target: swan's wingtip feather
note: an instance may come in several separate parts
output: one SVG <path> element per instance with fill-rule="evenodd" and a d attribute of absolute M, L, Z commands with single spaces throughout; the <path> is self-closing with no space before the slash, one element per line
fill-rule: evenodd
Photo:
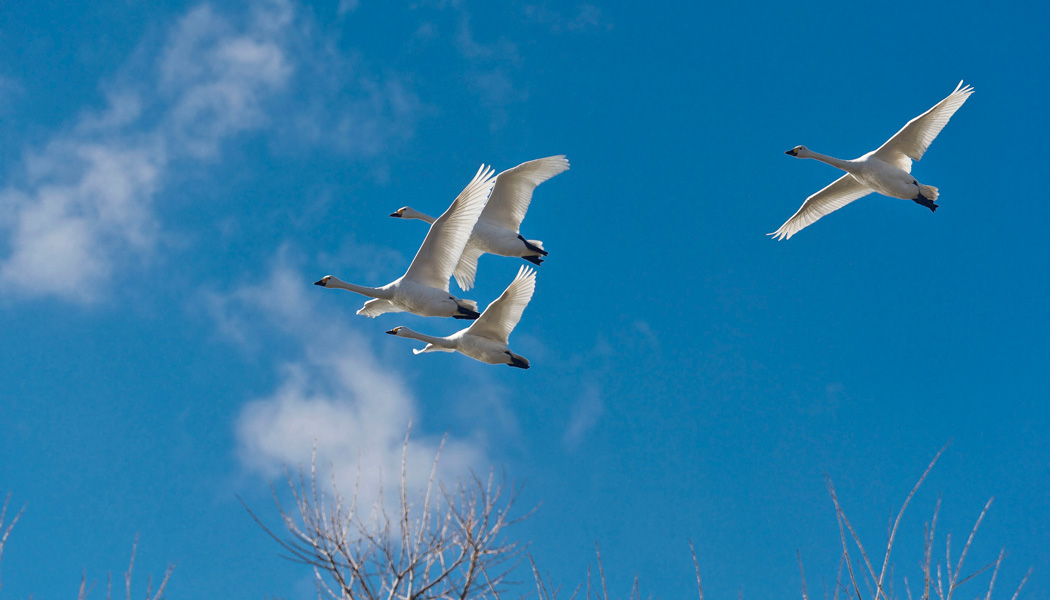
<path fill-rule="evenodd" d="M 968 96 L 974 92 L 973 86 L 968 84 L 964 86 L 962 79 L 956 88 L 951 95 L 963 95 Z"/>
<path fill-rule="evenodd" d="M 417 355 L 423 353 L 425 350 L 413 348 L 412 351 L 414 355 Z"/>

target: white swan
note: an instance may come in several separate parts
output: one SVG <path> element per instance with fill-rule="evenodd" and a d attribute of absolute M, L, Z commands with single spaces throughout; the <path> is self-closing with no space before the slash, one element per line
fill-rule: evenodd
<path fill-rule="evenodd" d="M 776 240 L 786 239 L 822 217 L 874 191 L 892 197 L 911 200 L 934 211 L 939 207 L 934 202 L 938 196 L 938 188 L 918 183 L 910 174 L 913 159 L 920 160 L 928 147 L 955 113 L 973 92 L 973 88 L 960 82 L 956 89 L 946 98 L 924 113 L 908 122 L 902 129 L 877 149 L 854 160 L 842 160 L 812 152 L 804 146 L 798 146 L 785 153 L 796 157 L 817 159 L 847 172 L 848 173 L 808 198 L 796 213 L 776 231 L 770 234 Z"/>
<path fill-rule="evenodd" d="M 482 165 L 472 180 L 457 197 L 450 207 L 434 222 L 407 271 L 403 276 L 384 286 L 376 288 L 354 285 L 327 274 L 314 284 L 325 287 L 346 289 L 372 298 L 356 314 L 370 317 L 389 312 L 408 312 L 423 316 L 453 317 L 459 319 L 476 319 L 479 315 L 476 302 L 457 298 L 449 293 L 449 279 L 493 184 L 492 169 Z"/>
<path fill-rule="evenodd" d="M 506 364 L 513 367 L 528 369 L 530 365 L 527 359 L 510 351 L 508 344 L 509 335 L 519 321 L 523 311 L 533 295 L 535 287 L 535 270 L 523 265 L 517 275 L 500 297 L 490 304 L 477 320 L 468 327 L 445 337 L 428 336 L 400 326 L 386 332 L 391 335 L 423 341 L 428 343 L 422 350 L 414 349 L 415 354 L 427 352 L 459 352 L 487 364 Z"/>
<path fill-rule="evenodd" d="M 529 207 L 534 189 L 541 183 L 569 169 L 569 163 L 564 154 L 528 161 L 498 174 L 489 199 L 477 222 L 453 274 L 458 285 L 465 291 L 473 287 L 479 257 L 486 253 L 512 257 L 520 257 L 539 266 L 547 254 L 540 240 L 528 240 L 519 233 L 520 225 Z M 417 219 L 433 223 L 433 218 L 410 207 L 404 207 L 389 216 L 397 218 Z"/>

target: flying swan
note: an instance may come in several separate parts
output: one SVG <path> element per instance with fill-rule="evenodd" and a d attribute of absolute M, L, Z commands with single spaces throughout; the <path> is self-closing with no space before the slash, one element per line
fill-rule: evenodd
<path fill-rule="evenodd" d="M 353 285 L 328 274 L 314 284 L 322 287 L 344 289 L 373 298 L 365 303 L 356 314 L 371 317 L 390 312 L 408 312 L 422 316 L 452 317 L 458 319 L 477 319 L 479 315 L 476 301 L 459 299 L 449 293 L 449 279 L 493 185 L 492 168 L 481 165 L 476 175 L 445 212 L 435 220 L 407 271 L 403 276 L 388 284 L 377 288 Z"/>
<path fill-rule="evenodd" d="M 415 354 L 427 352 L 459 352 L 484 363 L 493 364 L 505 364 L 516 368 L 528 369 L 530 365 L 527 359 L 510 351 L 508 344 L 509 335 L 519 321 L 523 311 L 533 295 L 535 287 L 535 270 L 523 265 L 515 278 L 501 295 L 485 309 L 479 318 L 466 328 L 445 337 L 428 336 L 400 326 L 386 332 L 395 336 L 419 340 L 428 343 L 422 350 L 412 349 Z"/>
<path fill-rule="evenodd" d="M 769 234 L 778 240 L 787 239 L 815 221 L 855 200 L 874 192 L 892 197 L 911 200 L 934 211 L 939 207 L 935 202 L 938 196 L 938 188 L 918 183 L 910 173 L 913 159 L 918 161 L 955 112 L 960 108 L 974 90 L 960 82 L 956 89 L 946 98 L 924 113 L 908 122 L 902 129 L 876 150 L 853 160 L 843 160 L 813 152 L 803 146 L 798 146 L 785 153 L 800 158 L 813 158 L 848 172 L 823 189 L 809 197 L 795 214 L 776 231 Z"/>
<path fill-rule="evenodd" d="M 540 240 L 528 240 L 519 233 L 520 225 L 529 207 L 534 189 L 541 183 L 569 169 L 569 163 L 564 154 L 528 161 L 498 174 L 488 202 L 475 225 L 462 255 L 453 273 L 459 287 L 465 291 L 473 288 L 479 256 L 486 253 L 512 257 L 520 257 L 539 266 L 547 254 Z M 406 206 L 391 214 L 390 217 L 422 220 L 433 224 L 434 218 Z"/>

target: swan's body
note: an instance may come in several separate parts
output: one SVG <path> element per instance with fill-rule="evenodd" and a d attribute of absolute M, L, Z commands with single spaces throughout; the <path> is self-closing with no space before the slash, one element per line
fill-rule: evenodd
<path fill-rule="evenodd" d="M 319 286 L 349 290 L 372 298 L 356 314 L 370 317 L 389 312 L 408 312 L 422 316 L 453 317 L 459 319 L 476 319 L 479 315 L 476 302 L 457 298 L 449 293 L 449 279 L 493 185 L 492 169 L 482 166 L 472 180 L 440 218 L 435 220 L 405 275 L 386 285 L 379 287 L 367 287 L 348 283 L 329 275 L 316 282 Z"/>
<path fill-rule="evenodd" d="M 526 162 L 498 174 L 489 199 L 477 221 L 461 257 L 453 273 L 458 285 L 464 290 L 472 289 L 476 274 L 477 262 L 481 255 L 486 253 L 510 257 L 520 257 L 539 266 L 547 254 L 541 241 L 525 239 L 519 232 L 520 225 L 526 214 L 535 188 L 541 183 L 562 172 L 569 169 L 569 163 L 563 154 Z M 404 207 L 389 216 L 393 217 L 434 222 L 434 218 L 409 207 Z"/>
<path fill-rule="evenodd" d="M 909 199 L 935 212 L 938 206 L 935 202 L 939 194 L 937 187 L 921 184 L 910 174 L 913 159 L 920 160 L 924 153 L 952 116 L 963 104 L 974 90 L 971 86 L 963 87 L 961 81 L 956 89 L 947 97 L 929 110 L 907 123 L 902 129 L 879 148 L 853 160 L 843 160 L 813 152 L 804 146 L 799 146 L 785 153 L 800 158 L 813 158 L 845 171 L 845 175 L 807 199 L 797 212 L 775 232 L 768 234 L 779 240 L 788 238 L 825 215 L 873 192 L 896 198 Z"/>
<path fill-rule="evenodd" d="M 535 288 L 535 271 L 523 265 L 515 278 L 499 298 L 489 305 L 479 318 L 466 328 L 445 337 L 430 336 L 413 331 L 405 327 L 396 327 L 386 333 L 393 335 L 428 342 L 424 349 L 413 349 L 414 354 L 429 352 L 459 352 L 482 362 L 490 364 L 502 364 L 525 369 L 529 369 L 529 360 L 509 350 L 509 335 L 519 321 L 524 309 L 531 299 Z"/>

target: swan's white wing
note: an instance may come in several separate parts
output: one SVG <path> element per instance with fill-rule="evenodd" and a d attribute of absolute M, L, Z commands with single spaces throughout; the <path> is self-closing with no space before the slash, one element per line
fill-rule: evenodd
<path fill-rule="evenodd" d="M 796 213 L 775 232 L 768 234 L 778 240 L 787 239 L 802 229 L 828 214 L 863 196 L 870 194 L 872 190 L 859 182 L 848 173 L 808 198 Z"/>
<path fill-rule="evenodd" d="M 404 278 L 424 285 L 449 291 L 449 279 L 461 255 L 493 184 L 492 175 L 493 170 L 482 165 L 472 180 L 457 197 L 450 207 L 432 224 L 428 233 L 406 273 Z"/>
<path fill-rule="evenodd" d="M 487 338 L 506 344 L 512 331 L 518 323 L 525 308 L 531 299 L 535 288 L 535 271 L 523 265 L 515 278 L 502 294 L 467 328 L 467 333 Z"/>
<path fill-rule="evenodd" d="M 947 97 L 926 112 L 910 121 L 897 133 L 873 153 L 873 155 L 906 171 L 910 172 L 912 160 L 920 160 L 929 146 L 956 112 L 974 91 L 971 86 L 963 86 L 961 81 L 956 89 Z"/>
<path fill-rule="evenodd" d="M 373 318 L 381 314 L 393 312 L 403 312 L 403 309 L 398 307 L 388 300 L 384 299 L 373 299 L 366 302 L 356 314 L 368 317 Z"/>
<path fill-rule="evenodd" d="M 569 169 L 569 163 L 563 154 L 526 162 L 498 174 L 488 202 L 480 218 L 489 222 L 513 231 L 517 233 L 529 207 L 535 187 L 554 176 Z"/>
<path fill-rule="evenodd" d="M 413 353 L 416 355 L 423 353 L 432 352 L 455 352 L 455 350 L 451 348 L 447 348 L 428 343 L 423 349 L 413 349 Z"/>
<path fill-rule="evenodd" d="M 475 246 L 468 243 L 460 257 L 459 261 L 453 272 L 453 275 L 459 287 L 464 291 L 468 291 L 473 287 L 476 274 L 478 259 L 484 252 Z"/>

